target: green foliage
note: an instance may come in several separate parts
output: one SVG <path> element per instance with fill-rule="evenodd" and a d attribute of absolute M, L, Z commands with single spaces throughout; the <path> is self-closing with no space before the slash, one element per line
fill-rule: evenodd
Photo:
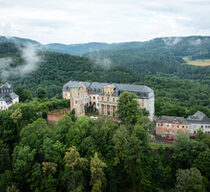
<path fill-rule="evenodd" d="M 90 183 L 93 186 L 91 192 L 100 192 L 105 191 L 106 187 L 106 179 L 104 171 L 105 167 L 106 169 L 106 164 L 98 158 L 98 153 L 95 153 L 93 158 L 91 158 L 90 165 L 91 178 Z"/>
<path fill-rule="evenodd" d="M 21 86 L 17 87 L 16 87 L 14 91 L 19 97 L 19 101 L 22 102 L 28 101 L 32 100 L 32 96 L 31 91 L 23 87 L 19 87 Z"/>
<path fill-rule="evenodd" d="M 176 189 L 177 191 L 188 192 L 205 192 L 205 187 L 202 178 L 202 176 L 199 170 L 195 168 L 191 168 L 191 169 L 182 170 L 178 170 L 176 175 L 177 177 L 176 185 Z"/>
<path fill-rule="evenodd" d="M 37 92 L 35 92 L 37 97 L 40 99 L 44 99 L 46 97 L 46 93 L 45 89 L 44 89 L 40 87 L 35 91 Z"/>
<path fill-rule="evenodd" d="M 130 124 L 134 125 L 137 121 L 138 118 L 141 114 L 141 112 L 139 108 L 139 105 L 136 99 L 137 99 L 137 96 L 133 93 L 127 92 L 123 92 L 120 96 L 118 100 L 118 102 L 117 113 L 119 118 L 123 124 Z"/>
<path fill-rule="evenodd" d="M 181 135 L 182 133 L 180 132 L 180 137 L 176 137 L 176 141 L 175 139 L 176 144 L 175 153 L 174 151 L 173 157 L 176 167 L 182 169 L 186 169 L 192 167 L 193 163 L 193 160 L 196 159 L 199 154 L 204 151 L 208 148 L 205 144 L 194 140 L 190 140 L 185 136 Z"/>
<path fill-rule="evenodd" d="M 209 179 L 210 179 L 210 165 L 209 167 L 210 163 L 210 150 L 208 149 L 200 153 L 197 157 L 193 162 L 193 166 L 199 169 L 202 174 Z"/>

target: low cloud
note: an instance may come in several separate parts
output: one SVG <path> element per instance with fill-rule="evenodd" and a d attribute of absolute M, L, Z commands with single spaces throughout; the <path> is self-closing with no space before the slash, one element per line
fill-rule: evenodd
<path fill-rule="evenodd" d="M 191 46 L 192 45 L 197 46 L 201 44 L 202 42 L 202 40 L 200 39 L 196 39 L 198 40 L 190 41 Z"/>
<path fill-rule="evenodd" d="M 163 39 L 166 45 L 171 46 L 175 45 L 181 41 L 183 39 L 180 37 L 168 37 Z"/>
<path fill-rule="evenodd" d="M 39 55 L 37 50 L 35 46 L 31 44 L 27 44 L 27 45 L 23 47 L 19 47 L 19 49 L 21 53 L 21 57 L 23 60 L 23 64 L 15 67 L 10 66 L 14 63 L 14 62 L 12 58 L 8 57 L 4 58 L 0 58 L 0 74 L 2 78 L 6 80 L 7 79 L 11 76 L 17 76 L 21 77 L 34 71 L 39 67 L 40 62 L 44 61 L 43 60 L 43 58 Z"/>
<path fill-rule="evenodd" d="M 98 54 L 100 53 L 94 52 L 96 53 L 91 54 L 93 53 L 88 54 L 88 58 L 97 66 L 103 67 L 101 68 L 108 70 L 106 69 L 110 69 L 110 67 L 111 67 L 113 63 L 111 59 L 103 56 L 103 55 Z"/>

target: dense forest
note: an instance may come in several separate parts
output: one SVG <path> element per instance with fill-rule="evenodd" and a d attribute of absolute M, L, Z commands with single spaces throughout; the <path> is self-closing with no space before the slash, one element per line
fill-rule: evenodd
<path fill-rule="evenodd" d="M 109 50 L 93 52 L 85 54 L 84 56 L 90 58 L 93 62 L 98 63 L 103 63 L 104 60 L 107 60 L 114 65 L 118 65 L 140 72 L 144 74 L 149 74 L 167 77 L 176 77 L 184 79 L 189 79 L 198 80 L 203 83 L 210 84 L 210 66 L 202 67 L 197 66 L 187 65 L 183 59 L 184 56 L 188 56 L 194 60 L 197 59 L 209 59 L 210 45 L 210 39 L 203 37 L 185 37 L 187 38 L 174 39 L 170 39 L 158 38 L 151 41 L 147 42 L 141 46 L 136 48 L 120 49 Z M 173 42 L 177 41 L 177 43 Z"/>
<path fill-rule="evenodd" d="M 149 144 L 150 140 L 147 134 L 153 131 L 154 125 L 143 113 L 139 108 L 134 94 L 124 92 L 120 97 L 118 105 L 118 114 L 122 124 L 116 124 L 108 118 L 100 118 L 94 121 L 89 117 L 85 116 L 75 119 L 73 113 L 67 114 L 62 116 L 55 126 L 49 126 L 46 121 L 46 113 L 54 110 L 66 107 L 70 104 L 66 101 L 55 99 L 48 99 L 43 95 L 41 96 L 36 90 L 37 98 L 28 98 L 25 102 L 14 104 L 8 111 L 0 111 L 0 191 L 42 192 L 67 191 L 75 192 L 88 191 L 96 192 L 109 191 L 136 192 L 140 191 L 149 192 L 178 192 L 182 191 L 191 192 L 204 192 L 210 190 L 209 176 L 210 170 L 210 139 L 209 135 L 199 131 L 194 140 L 190 140 L 184 133 L 179 132 L 176 137 L 175 144 L 168 147 L 155 147 Z"/>
<path fill-rule="evenodd" d="M 24 64 L 20 49 L 13 44 L 9 43 L 0 43 L 0 62 L 4 63 L 3 58 L 11 58 L 13 62 L 10 63 L 10 65 L 3 69 L 0 66 L 0 82 L 6 81 L 10 82 L 13 86 L 21 86 L 31 89 L 33 96 L 37 88 L 41 87 L 45 89 L 49 98 L 54 97 L 61 98 L 62 86 L 70 80 L 91 81 L 122 83 L 129 83 L 146 85 L 155 90 L 156 106 L 156 115 L 166 115 L 187 116 L 199 110 L 204 112 L 208 116 L 210 116 L 210 87 L 208 81 L 201 80 L 191 80 L 181 79 L 177 77 L 170 77 L 170 74 L 166 74 L 169 76 L 160 77 L 159 75 L 146 75 L 134 70 L 130 69 L 125 66 L 113 65 L 107 66 L 96 64 L 87 58 L 77 56 L 73 56 L 66 54 L 50 52 L 37 52 L 38 56 L 44 58 L 37 64 L 38 68 L 30 73 L 24 75 L 15 73 L 5 79 L 4 76 L 5 71 L 7 72 L 16 67 Z M 208 72 L 208 68 L 206 68 L 202 78 L 206 79 L 210 73 L 206 74 Z M 200 74 L 197 70 L 196 74 L 200 79 Z M 203 70 L 203 68 L 198 66 L 199 70 Z M 193 79 L 193 75 L 190 76 Z"/>

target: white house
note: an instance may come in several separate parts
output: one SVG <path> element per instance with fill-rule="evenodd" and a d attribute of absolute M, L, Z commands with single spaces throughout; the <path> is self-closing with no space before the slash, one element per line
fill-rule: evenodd
<path fill-rule="evenodd" d="M 203 113 L 199 111 L 198 111 L 193 115 L 189 116 L 187 119 L 187 121 L 189 125 L 190 135 L 195 135 L 200 128 L 204 131 L 203 132 L 210 134 L 210 118 L 209 118 Z"/>
<path fill-rule="evenodd" d="M 6 110 L 12 105 L 19 102 L 19 96 L 13 92 L 13 89 L 11 85 L 7 83 L 6 83 L 1 86 L 0 87 L 0 110 Z"/>

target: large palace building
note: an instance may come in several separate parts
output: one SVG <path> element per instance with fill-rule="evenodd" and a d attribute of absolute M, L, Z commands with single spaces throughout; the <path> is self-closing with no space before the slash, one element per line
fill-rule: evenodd
<path fill-rule="evenodd" d="M 70 99 L 70 106 L 71 110 L 75 108 L 75 113 L 76 117 L 79 117 L 85 115 L 85 111 L 91 104 L 97 110 L 100 115 L 115 116 L 116 114 L 117 107 L 119 95 L 125 91 L 135 93 L 138 97 L 137 101 L 138 101 L 140 108 L 145 108 L 149 113 L 149 117 L 152 121 L 154 114 L 154 91 L 150 88 L 146 86 L 139 85 L 119 84 L 100 83 L 98 82 L 88 82 L 70 81 L 63 86 L 63 99 Z"/>

